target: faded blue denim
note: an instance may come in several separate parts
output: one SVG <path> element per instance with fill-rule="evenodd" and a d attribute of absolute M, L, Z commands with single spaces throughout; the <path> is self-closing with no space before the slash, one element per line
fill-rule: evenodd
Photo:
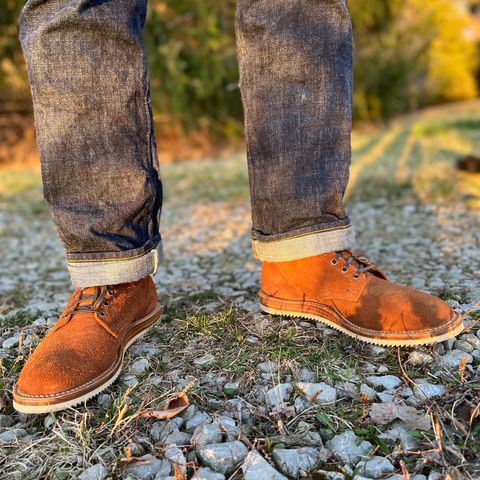
<path fill-rule="evenodd" d="M 147 7 L 145 0 L 27 0 L 20 17 L 20 37 L 27 64 L 32 94 L 45 197 L 65 248 L 73 283 L 78 286 L 136 280 L 155 270 L 156 259 L 152 252 L 161 242 L 159 227 L 162 198 L 150 101 L 147 65 L 142 35 Z M 353 230 L 341 202 L 347 185 L 350 154 L 352 68 L 352 35 L 349 15 L 344 0 L 238 0 L 236 26 L 241 91 L 245 117 L 245 130 L 252 205 L 252 238 L 256 255 L 267 260 L 294 258 L 349 247 L 353 241 Z"/>

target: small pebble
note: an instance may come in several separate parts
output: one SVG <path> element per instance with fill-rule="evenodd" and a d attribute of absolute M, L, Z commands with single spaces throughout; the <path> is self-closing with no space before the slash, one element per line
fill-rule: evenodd
<path fill-rule="evenodd" d="M 461 362 L 466 360 L 466 364 L 472 363 L 473 357 L 469 353 L 459 350 L 452 350 L 440 358 L 441 364 L 446 367 L 452 369 L 458 368 Z"/>
<path fill-rule="evenodd" d="M 400 386 L 402 383 L 401 379 L 393 375 L 385 375 L 383 376 L 370 376 L 366 377 L 366 382 L 374 387 L 386 389 L 394 389 Z"/>
<path fill-rule="evenodd" d="M 19 344 L 19 334 L 15 334 L 15 335 L 9 338 L 8 338 L 2 342 L 2 348 L 7 349 L 7 350 L 10 349 L 17 347 Z"/>
<path fill-rule="evenodd" d="M 434 360 L 434 359 L 431 355 L 427 353 L 422 351 L 414 350 L 409 354 L 408 359 L 408 363 L 409 363 L 414 366 L 423 366 L 431 364 Z"/>
<path fill-rule="evenodd" d="M 203 465 L 210 468 L 215 471 L 226 474 L 232 473 L 238 466 L 247 457 L 248 451 L 244 444 L 239 441 L 233 441 L 219 444 L 203 445 L 196 448 L 197 455 Z"/>
<path fill-rule="evenodd" d="M 195 359 L 194 359 L 193 363 L 197 366 L 206 366 L 212 364 L 215 360 L 215 356 L 212 354 L 207 354 L 203 356 Z"/>
<path fill-rule="evenodd" d="M 88 468 L 78 476 L 78 480 L 104 480 L 108 476 L 109 472 L 104 466 L 100 464 L 96 464 Z"/>
<path fill-rule="evenodd" d="M 134 375 L 139 376 L 143 375 L 148 370 L 149 366 L 149 361 L 145 358 L 141 358 L 133 363 L 131 367 L 131 371 Z"/>

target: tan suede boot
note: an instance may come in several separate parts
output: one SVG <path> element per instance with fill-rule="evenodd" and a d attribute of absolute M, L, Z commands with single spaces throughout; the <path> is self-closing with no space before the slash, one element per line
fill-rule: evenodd
<path fill-rule="evenodd" d="M 329 326 L 360 340 L 380 345 L 391 346 L 403 346 L 425 344 L 443 341 L 459 334 L 464 328 L 461 317 L 449 305 L 437 298 L 416 290 L 393 283 L 387 280 L 381 271 L 372 265 L 367 259 L 361 258 L 348 251 L 332 253 L 286 262 L 264 262 L 262 267 L 260 299 L 260 308 L 266 312 L 274 314 L 303 317 L 320 321 Z"/>
<path fill-rule="evenodd" d="M 116 379 L 122 368 L 124 353 L 131 343 L 149 329 L 159 318 L 161 313 L 154 283 L 150 276 L 136 282 L 117 285 L 76 289 L 56 324 L 28 359 L 13 390 L 14 409 L 26 413 L 43 413 L 61 410 L 78 404 L 98 394 Z"/>

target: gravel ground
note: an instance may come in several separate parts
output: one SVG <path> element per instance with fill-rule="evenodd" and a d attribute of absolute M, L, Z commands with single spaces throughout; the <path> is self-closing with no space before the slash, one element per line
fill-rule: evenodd
<path fill-rule="evenodd" d="M 70 290 L 60 243 L 48 218 L 1 213 L 2 244 L 0 289 L 3 300 L 0 356 L 5 390 L 3 411 L 0 417 L 0 464 L 6 478 L 176 478 L 226 478 L 264 479 L 299 478 L 400 478 L 406 470 L 418 480 L 449 474 L 457 478 L 479 476 L 479 433 L 480 335 L 477 330 L 478 312 L 469 316 L 470 331 L 458 339 L 432 348 L 387 350 L 357 343 L 309 322 L 280 319 L 257 313 L 255 296 L 259 278 L 259 263 L 251 258 L 249 247 L 249 207 L 245 199 L 194 206 L 178 206 L 164 211 L 163 224 L 165 259 L 155 277 L 166 309 L 162 321 L 147 338 L 133 346 L 121 381 L 85 407 L 69 412 L 32 418 L 12 412 L 9 391 L 27 354 L 53 323 Z M 478 214 L 459 206 L 405 205 L 379 201 L 352 205 L 350 211 L 358 232 L 358 247 L 386 270 L 392 279 L 438 294 L 466 313 L 478 298 L 478 275 L 480 234 Z M 178 422 L 133 420 L 145 397 L 152 405 L 189 385 L 192 405 Z"/>
<path fill-rule="evenodd" d="M 480 214 L 465 201 L 451 198 L 439 204 L 417 195 L 390 195 L 381 178 L 362 186 L 363 169 L 353 168 L 356 188 L 347 207 L 357 231 L 357 249 L 370 257 L 391 279 L 439 295 L 464 314 L 468 330 L 457 338 L 432 347 L 387 349 L 358 342 L 313 322 L 259 314 L 256 299 L 259 281 L 259 262 L 251 258 L 249 243 L 250 216 L 243 157 L 229 161 L 166 167 L 164 173 L 171 192 L 162 219 L 165 258 L 155 277 L 164 308 L 162 319 L 145 337 L 130 348 L 120 380 L 82 407 L 55 414 L 28 417 L 12 411 L 11 389 L 26 358 L 55 321 L 71 290 L 60 243 L 41 201 L 37 176 L 29 177 L 14 195 L 0 197 L 0 386 L 0 479 L 9 479 L 212 479 L 274 480 L 303 478 L 337 480 L 390 478 L 422 480 L 480 478 L 480 280 Z M 410 164 L 406 155 L 397 155 L 407 143 L 416 144 L 403 130 L 394 130 L 372 142 L 370 157 L 365 152 L 367 141 L 359 141 L 358 164 L 370 169 L 398 157 L 403 169 Z M 145 409 L 156 408 L 182 390 L 187 393 L 191 406 L 173 421 L 144 417 Z M 407 130 L 417 132 L 409 122 Z"/>

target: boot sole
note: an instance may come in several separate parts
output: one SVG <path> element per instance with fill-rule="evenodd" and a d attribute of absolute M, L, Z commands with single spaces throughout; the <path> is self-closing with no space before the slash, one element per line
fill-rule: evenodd
<path fill-rule="evenodd" d="M 456 313 L 451 323 L 456 324 L 460 319 L 460 324 L 451 330 L 443 334 L 436 336 L 431 335 L 418 338 L 392 339 L 392 340 L 380 338 L 368 337 L 354 332 L 326 318 L 316 314 L 303 312 L 292 311 L 274 308 L 267 306 L 260 301 L 259 304 L 262 311 L 269 314 L 291 317 L 299 317 L 320 322 L 351 337 L 364 342 L 387 347 L 424 345 L 442 342 L 460 334 L 465 328 L 461 320 L 460 314 Z"/>
<path fill-rule="evenodd" d="M 125 353 L 130 346 L 132 344 L 143 335 L 157 322 L 161 315 L 161 308 L 159 303 L 156 308 L 148 315 L 134 322 L 127 341 L 125 345 L 121 350 L 117 363 L 113 367 L 112 372 L 109 372 L 106 379 L 102 378 L 104 375 L 99 376 L 100 385 L 96 382 L 92 383 L 88 390 L 79 391 L 75 396 L 68 394 L 61 396 L 50 397 L 34 396 L 25 397 L 17 393 L 15 388 L 13 394 L 13 407 L 19 412 L 29 414 L 38 414 L 54 412 L 62 410 L 79 405 L 94 397 L 111 385 L 118 377 L 122 370 Z"/>

